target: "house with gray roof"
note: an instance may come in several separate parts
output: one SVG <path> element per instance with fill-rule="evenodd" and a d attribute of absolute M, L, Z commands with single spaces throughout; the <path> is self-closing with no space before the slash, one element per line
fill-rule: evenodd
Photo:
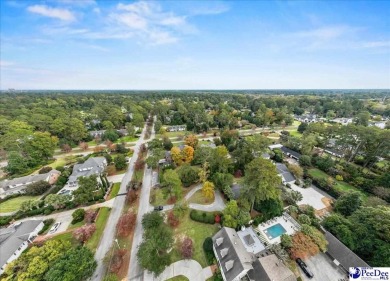
<path fill-rule="evenodd" d="M 351 250 L 340 241 L 333 235 L 329 232 L 325 230 L 325 237 L 328 243 L 328 247 L 326 252 L 327 256 L 331 258 L 334 264 L 342 269 L 348 274 L 350 267 L 371 267 L 367 263 L 358 256 Z"/>
<path fill-rule="evenodd" d="M 98 176 L 98 182 L 100 182 L 100 175 L 102 175 L 107 165 L 107 160 L 103 157 L 91 157 L 81 164 L 75 164 L 73 168 L 72 174 L 69 176 L 68 181 L 64 187 L 64 188 L 60 190 L 59 194 L 69 194 L 78 188 L 78 179 L 81 177 L 88 177 L 92 175 Z"/>
<path fill-rule="evenodd" d="M 33 183 L 40 181 L 45 181 L 50 184 L 54 184 L 58 178 L 61 173 L 58 171 L 53 169 L 47 173 L 43 174 L 37 174 L 6 180 L 0 182 L 0 198 L 3 198 L 9 195 L 16 194 L 23 194 L 27 186 Z"/>
<path fill-rule="evenodd" d="M 42 220 L 30 220 L 22 222 L 9 226 L 8 228 L 4 228 L 0 229 L 0 275 L 4 272 L 6 265 L 19 257 L 22 253 L 34 239 L 38 234 L 39 231 L 43 228 L 44 224 Z"/>
<path fill-rule="evenodd" d="M 212 239 L 213 243 L 213 250 L 221 271 L 222 276 L 225 281 L 238 281 L 242 280 L 259 281 L 267 280 L 280 281 L 292 281 L 296 280 L 294 274 L 273 254 L 266 249 L 252 228 L 244 228 L 238 232 L 231 228 L 223 227 L 218 233 L 214 235 Z"/>

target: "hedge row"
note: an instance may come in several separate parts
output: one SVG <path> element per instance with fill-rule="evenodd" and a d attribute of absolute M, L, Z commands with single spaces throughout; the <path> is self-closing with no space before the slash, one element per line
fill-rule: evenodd
<path fill-rule="evenodd" d="M 47 219 L 43 221 L 44 225 L 42 229 L 40 230 L 38 234 L 40 235 L 42 234 L 49 229 L 50 226 L 54 223 L 54 219 Z"/>
<path fill-rule="evenodd" d="M 214 212 L 207 212 L 195 210 L 191 210 L 190 214 L 190 218 L 195 221 L 204 223 L 213 224 L 215 223 L 215 219 L 216 213 Z"/>

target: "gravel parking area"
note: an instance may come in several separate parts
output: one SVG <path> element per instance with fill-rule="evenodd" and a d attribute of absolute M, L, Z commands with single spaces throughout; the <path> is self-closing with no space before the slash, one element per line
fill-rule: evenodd
<path fill-rule="evenodd" d="M 300 268 L 298 265 L 298 267 L 302 277 L 302 280 L 311 281 L 347 281 L 348 277 L 341 269 L 334 264 L 326 254 L 321 253 L 317 255 L 304 260 L 310 270 L 314 275 L 313 279 L 309 279 Z"/>

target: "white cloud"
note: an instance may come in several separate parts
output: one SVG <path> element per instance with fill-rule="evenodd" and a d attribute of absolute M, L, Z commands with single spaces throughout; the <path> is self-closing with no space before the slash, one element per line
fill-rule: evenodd
<path fill-rule="evenodd" d="M 158 3 L 153 2 L 140 1 L 128 4 L 119 3 L 116 7 L 116 11 L 109 15 L 110 19 L 117 23 L 118 27 L 130 32 L 139 37 L 148 44 L 156 45 L 177 43 L 179 41 L 180 35 L 187 33 L 192 33 L 197 29 L 187 22 L 187 16 L 183 15 L 177 15 L 170 11 L 164 11 L 163 9 Z"/>
<path fill-rule="evenodd" d="M 124 24 L 128 27 L 132 29 L 136 29 L 143 30 L 147 27 L 148 23 L 146 19 L 134 13 L 124 13 L 122 14 L 116 14 L 115 16 L 113 15 L 112 17 L 119 22 Z"/>
<path fill-rule="evenodd" d="M 71 22 L 76 20 L 76 18 L 72 12 L 70 10 L 62 8 L 55 8 L 49 7 L 45 5 L 32 5 L 34 6 L 29 6 L 27 9 L 29 12 L 52 18 L 61 19 L 59 20 Z"/>
<path fill-rule="evenodd" d="M 323 27 L 315 29 L 304 31 L 294 33 L 290 34 L 295 37 L 312 39 L 324 41 L 332 39 L 337 38 L 345 34 L 345 33 L 353 31 L 354 30 L 347 26 L 326 26 L 328 27 Z"/>
<path fill-rule="evenodd" d="M 389 48 L 390 46 L 390 40 L 386 41 L 379 41 L 365 42 L 361 43 L 361 47 L 364 48 Z"/>
<path fill-rule="evenodd" d="M 8 61 L 0 60 L 0 67 L 5 67 L 12 66 L 16 63 L 9 61 Z"/>

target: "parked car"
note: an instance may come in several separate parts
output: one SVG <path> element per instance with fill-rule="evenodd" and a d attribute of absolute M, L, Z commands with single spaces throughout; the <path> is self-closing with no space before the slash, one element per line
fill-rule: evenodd
<path fill-rule="evenodd" d="M 309 269 L 304 261 L 303 261 L 299 258 L 297 258 L 296 261 L 300 267 L 307 277 L 312 278 L 314 277 L 314 275 Z"/>
<path fill-rule="evenodd" d="M 153 209 L 156 211 L 162 211 L 163 210 L 163 206 L 157 206 Z"/>
<path fill-rule="evenodd" d="M 61 222 L 58 222 L 54 224 L 51 228 L 48 234 L 52 234 L 55 233 L 61 224 Z"/>

